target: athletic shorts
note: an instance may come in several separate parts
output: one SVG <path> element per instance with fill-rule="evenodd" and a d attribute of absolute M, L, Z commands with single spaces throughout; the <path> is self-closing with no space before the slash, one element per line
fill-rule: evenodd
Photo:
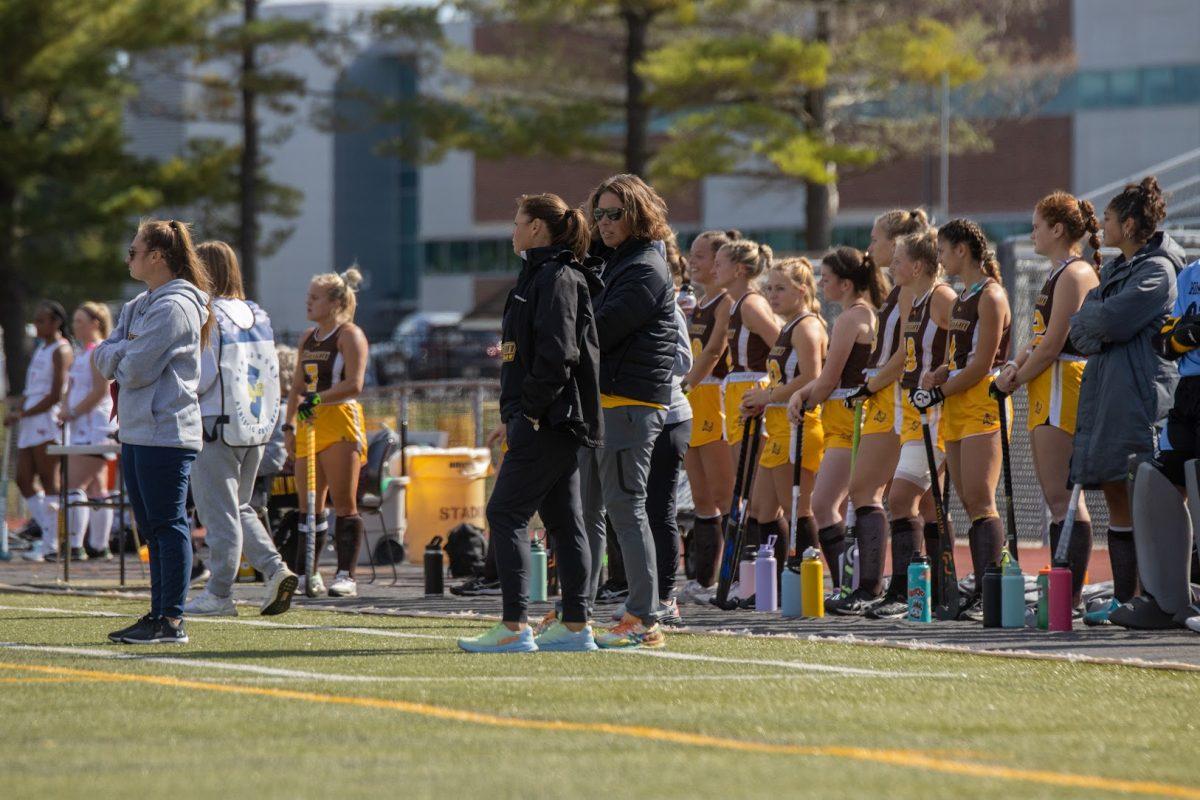
<path fill-rule="evenodd" d="M 26 449 L 45 444 L 61 444 L 61 429 L 58 422 L 57 408 L 48 411 L 22 418 L 19 423 L 18 444 L 18 449 Z"/>
<path fill-rule="evenodd" d="M 687 397 L 692 410 L 692 427 L 689 447 L 694 448 L 703 446 L 722 439 L 725 431 L 725 417 L 722 401 L 722 387 L 720 382 L 715 380 L 706 380 L 690 390 Z"/>
<path fill-rule="evenodd" d="M 725 378 L 723 398 L 724 402 L 724 412 L 725 438 L 731 445 L 735 445 L 742 441 L 743 423 L 740 411 L 742 400 L 746 392 L 754 385 L 765 387 L 768 383 L 768 376 L 764 373 L 744 372 L 732 373 Z"/>
<path fill-rule="evenodd" d="M 1027 387 L 1029 404 L 1028 427 L 1031 431 L 1040 425 L 1049 425 L 1060 429 L 1071 435 L 1075 434 L 1077 413 L 1082 375 L 1087 361 L 1073 358 L 1058 358 L 1045 370 L 1031 381 Z"/>
<path fill-rule="evenodd" d="M 869 398 L 864 404 L 864 412 L 862 430 L 862 435 L 892 432 L 896 434 L 900 434 L 901 412 L 899 382 L 894 382 Z"/>
<path fill-rule="evenodd" d="M 318 453 L 339 442 L 350 442 L 355 444 L 362 463 L 366 462 L 367 442 L 362 407 L 356 400 L 347 402 L 319 405 L 314 409 L 315 413 L 312 422 L 298 421 L 296 428 L 296 458 L 303 458 L 309 456 L 308 435 L 310 424 L 315 424 L 315 452 Z"/>
<path fill-rule="evenodd" d="M 987 434 L 999 431 L 1000 425 L 998 403 L 989 393 L 989 389 L 995 378 L 995 374 L 989 374 L 968 390 L 948 397 L 944 400 L 943 435 L 946 442 L 957 442 L 970 437 Z M 1012 411 L 1011 398 L 1006 398 L 1007 414 L 1011 429 Z"/>
<path fill-rule="evenodd" d="M 1200 376 L 1186 376 L 1180 379 L 1175 392 L 1173 406 L 1169 413 L 1165 427 L 1159 437 L 1160 459 L 1164 473 L 1176 485 L 1185 486 L 1184 464 L 1189 460 L 1200 456 Z"/>
<path fill-rule="evenodd" d="M 824 446 L 825 450 L 836 449 L 851 449 L 853 445 L 854 411 L 846 407 L 843 398 L 837 397 L 835 391 L 835 395 L 821 405 L 821 417 L 824 436 Z M 865 433 L 865 421 L 863 429 L 860 433 Z M 866 410 L 864 405 L 864 418 Z"/>
<path fill-rule="evenodd" d="M 783 404 L 774 404 L 767 407 L 765 415 L 765 422 L 768 438 L 764 444 L 759 463 L 761 467 L 770 469 L 792 463 L 795 430 L 788 418 L 787 406 Z M 802 444 L 801 467 L 815 473 L 819 467 L 824 449 L 824 436 L 820 409 L 805 412 L 804 423 L 804 436 Z"/>
<path fill-rule="evenodd" d="M 912 442 L 920 443 L 923 449 L 923 434 L 919 412 L 912 404 L 907 391 L 902 394 L 903 409 L 902 414 L 901 434 L 900 438 L 902 447 L 906 444 Z M 943 410 L 941 406 L 935 406 L 927 410 L 927 415 L 930 427 L 931 435 L 935 449 L 945 450 L 942 422 Z"/>

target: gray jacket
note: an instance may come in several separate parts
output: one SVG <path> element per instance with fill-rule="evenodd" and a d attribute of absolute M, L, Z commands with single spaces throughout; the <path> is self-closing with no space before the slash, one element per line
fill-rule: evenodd
<path fill-rule="evenodd" d="M 1175 364 L 1157 356 L 1151 342 L 1174 305 L 1176 294 L 1176 275 L 1185 262 L 1184 250 L 1167 235 L 1159 232 L 1128 261 L 1121 255 L 1102 267 L 1099 286 L 1088 293 L 1079 311 L 1071 319 L 1070 338 L 1081 353 L 1089 357 L 1082 377 L 1070 481 L 1090 487 L 1125 478 L 1129 455 L 1153 457 L 1157 448 L 1157 429 L 1170 409 L 1178 376 Z"/>
<path fill-rule="evenodd" d="M 203 446 L 201 417 L 197 394 L 201 366 L 200 331 L 208 316 L 208 297 L 187 280 L 175 279 L 152 291 L 143 292 L 124 306 L 112 334 L 94 350 L 93 361 L 104 377 L 116 381 L 119 387 L 117 409 L 120 441 L 127 444 L 175 447 L 199 451 Z"/>
<path fill-rule="evenodd" d="M 671 381 L 671 399 L 664 425 L 669 425 L 693 418 L 690 403 L 682 390 L 682 381 L 691 369 L 693 361 L 688 319 L 676 302 L 675 309 L 675 317 L 677 325 L 676 349 Z"/>

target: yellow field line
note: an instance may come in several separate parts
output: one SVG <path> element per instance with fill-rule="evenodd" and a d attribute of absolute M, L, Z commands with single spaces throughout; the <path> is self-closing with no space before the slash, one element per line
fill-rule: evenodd
<path fill-rule="evenodd" d="M 1006 780 L 1072 788 L 1200 800 L 1200 788 L 1148 781 L 1135 781 L 1097 776 L 1015 768 L 956 760 L 915 751 L 844 746 L 805 746 L 740 740 L 654 727 L 593 722 L 516 718 L 400 700 L 306 692 L 276 688 L 221 684 L 166 676 L 128 674 L 43 665 L 0 662 L 0 669 L 119 682 L 137 683 L 231 694 L 257 696 L 315 703 L 397 711 L 436 719 L 501 728 L 562 732 L 597 733 L 666 743 L 752 753 L 840 758 L 963 776 Z"/>
<path fill-rule="evenodd" d="M 102 681 L 107 679 L 99 678 L 69 677 L 0 677 L 0 684 L 64 683 Z"/>

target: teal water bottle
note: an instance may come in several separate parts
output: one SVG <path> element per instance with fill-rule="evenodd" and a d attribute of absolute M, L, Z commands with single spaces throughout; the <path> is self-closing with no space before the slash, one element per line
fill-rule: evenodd
<path fill-rule="evenodd" d="M 906 618 L 911 621 L 928 623 L 932 621 L 931 606 L 931 568 L 929 558 L 922 554 L 914 554 L 907 569 L 908 597 L 907 595 L 908 609 Z"/>
<path fill-rule="evenodd" d="M 1001 583 L 1001 627 L 1006 628 L 1023 628 L 1025 624 L 1025 615 L 1026 611 L 1025 598 L 1024 577 L 1019 564 L 1006 550 L 1002 558 L 1002 565 L 1003 573 Z"/>
<path fill-rule="evenodd" d="M 544 536 L 535 536 L 531 544 L 530 591 L 530 601 L 543 602 L 547 600 L 547 554 L 544 544 Z"/>

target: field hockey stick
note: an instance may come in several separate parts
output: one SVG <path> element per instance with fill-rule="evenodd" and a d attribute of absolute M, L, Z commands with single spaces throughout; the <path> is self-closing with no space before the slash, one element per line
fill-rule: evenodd
<path fill-rule="evenodd" d="M 845 545 L 841 558 L 841 596 L 846 597 L 853 591 L 856 572 L 856 563 L 859 553 L 856 534 L 856 513 L 851 499 L 846 515 L 848 523 L 846 532 Z M 863 411 L 863 400 L 856 400 L 854 407 L 854 419 L 852 437 L 850 472 L 852 478 L 857 459 L 857 453 L 860 445 Z"/>
<path fill-rule="evenodd" d="M 736 529 L 738 517 L 740 513 L 741 498 L 744 482 L 744 474 L 749 446 L 748 441 L 752 425 L 752 418 L 745 418 L 743 425 L 743 433 L 729 514 L 726 520 L 724 535 L 724 545 L 722 549 L 717 591 L 712 600 L 715 605 L 721 606 L 727 601 L 736 565 L 736 551 L 731 550 L 734 546 L 732 533 Z"/>
<path fill-rule="evenodd" d="M 746 467 L 745 490 L 741 495 L 737 526 L 733 527 L 732 544 L 733 558 L 731 559 L 730 584 L 732 586 L 732 576 L 739 563 L 744 540 L 745 528 L 757 470 L 759 449 L 761 438 L 762 416 L 753 418 L 753 426 L 750 433 L 749 453 Z M 738 607 L 737 601 L 729 599 L 727 590 L 724 603 L 716 603 L 716 597 L 712 602 L 724 610 L 732 610 Z"/>
<path fill-rule="evenodd" d="M 1059 539 L 1052 559 L 1054 567 L 1069 567 L 1069 545 L 1077 515 L 1077 509 L 1083 484 L 1077 483 L 1072 486 L 1070 498 L 1070 504 L 1065 516 Z"/>
<path fill-rule="evenodd" d="M 317 596 L 315 577 L 316 569 L 316 488 L 316 452 L 315 419 L 310 418 L 307 422 L 306 494 L 307 508 L 307 529 L 305 539 L 305 564 L 306 578 L 305 595 L 311 598 Z"/>
<path fill-rule="evenodd" d="M 919 410 L 928 467 L 931 477 L 931 489 L 939 531 L 939 588 L 936 609 L 938 620 L 953 620 L 957 618 L 959 609 L 959 595 L 954 556 L 954 543 L 948 524 L 942 487 L 938 480 L 937 463 L 926 409 Z"/>
<path fill-rule="evenodd" d="M 1000 426 L 1004 489 L 1004 496 L 1006 507 L 1006 529 L 1007 536 L 1006 547 L 1013 561 L 1019 563 L 1017 528 L 1015 515 L 1009 434 L 1007 394 L 999 390 L 994 383 L 989 388 L 989 392 L 997 401 Z"/>
<path fill-rule="evenodd" d="M 798 514 L 802 465 L 804 425 L 804 408 L 802 404 L 799 420 L 794 430 L 793 453 L 793 460 L 790 518 L 791 524 L 788 552 L 789 561 L 798 557 Z"/>
<path fill-rule="evenodd" d="M 7 436 L 4 443 L 3 453 L 0 457 L 0 561 L 9 561 L 13 557 L 9 548 L 9 533 L 7 523 L 9 488 L 13 446 L 17 439 L 19 420 L 7 429 Z"/>

